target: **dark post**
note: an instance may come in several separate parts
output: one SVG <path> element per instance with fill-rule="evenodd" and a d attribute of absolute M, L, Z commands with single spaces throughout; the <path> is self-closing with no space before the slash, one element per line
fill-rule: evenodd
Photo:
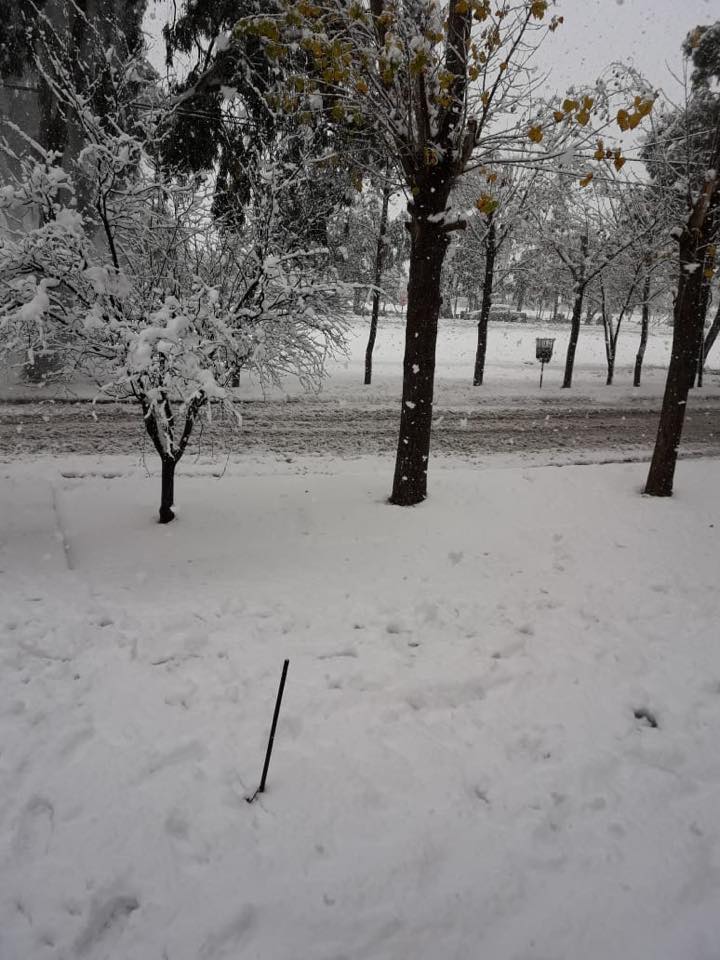
<path fill-rule="evenodd" d="M 543 381 L 544 365 L 550 361 L 552 357 L 554 338 L 536 338 L 536 359 L 541 360 L 540 388 L 542 388 Z"/>
<path fill-rule="evenodd" d="M 264 792 L 274 740 L 281 704 L 290 660 L 285 658 L 273 716 L 262 774 L 260 784 L 255 793 L 250 797 L 246 798 L 247 802 L 251 803 L 259 793 Z"/>

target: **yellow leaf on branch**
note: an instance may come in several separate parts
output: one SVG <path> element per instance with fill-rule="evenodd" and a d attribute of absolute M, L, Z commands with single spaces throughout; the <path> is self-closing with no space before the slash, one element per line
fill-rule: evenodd
<path fill-rule="evenodd" d="M 583 188 L 589 185 L 593 178 L 593 173 L 588 173 L 587 175 L 580 179 L 579 184 Z"/>
<path fill-rule="evenodd" d="M 576 115 L 576 120 L 581 126 L 585 126 L 589 122 L 590 116 L 589 112 L 585 109 L 581 109 Z"/>
<path fill-rule="evenodd" d="M 488 215 L 496 210 L 499 202 L 489 194 L 483 193 L 475 202 L 476 208 L 483 214 Z"/>
<path fill-rule="evenodd" d="M 536 143 L 540 143 L 543 139 L 544 135 L 542 130 L 540 126 L 534 124 L 530 129 L 528 133 L 528 137 L 531 142 Z"/>

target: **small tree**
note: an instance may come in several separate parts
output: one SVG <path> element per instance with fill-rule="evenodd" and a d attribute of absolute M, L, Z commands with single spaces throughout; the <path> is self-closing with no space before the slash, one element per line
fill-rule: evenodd
<path fill-rule="evenodd" d="M 641 306 L 641 335 L 634 373 L 634 385 L 638 387 L 649 330 L 649 310 L 651 301 L 667 291 L 668 242 L 671 212 L 661 200 L 660 192 L 652 185 L 643 187 L 628 181 L 623 192 L 606 207 L 607 216 L 612 225 L 608 247 L 621 250 L 600 275 L 598 282 L 601 319 L 603 323 L 608 374 L 607 385 L 613 385 L 618 339 L 623 320 L 632 314 L 636 307 Z"/>
<path fill-rule="evenodd" d="M 480 247 L 483 267 L 482 293 L 473 376 L 473 386 L 483 385 L 487 347 L 488 327 L 492 307 L 498 261 L 504 251 L 510 244 L 510 239 L 528 210 L 538 173 L 537 169 L 528 170 L 519 162 L 499 170 L 494 165 L 478 172 L 478 177 L 467 177 L 462 186 L 462 194 L 474 193 L 474 212 L 468 219 L 467 230 L 469 235 L 460 246 Z M 468 240 L 473 240 L 476 244 L 468 244 Z"/>
<path fill-rule="evenodd" d="M 365 355 L 364 376 L 364 385 L 370 385 L 372 381 L 372 362 L 378 324 L 381 292 L 380 286 L 382 281 L 386 257 L 386 238 L 388 227 L 389 205 L 391 190 L 390 182 L 386 181 L 383 185 L 382 190 L 381 206 L 377 234 L 373 279 L 373 286 L 371 316 L 369 332 Z"/>
<path fill-rule="evenodd" d="M 69 172 L 62 168 L 55 153 L 24 161 L 18 182 L 3 189 L 0 200 L 9 227 L 0 249 L 0 348 L 7 356 L 62 351 L 66 367 L 92 375 L 110 397 L 135 400 L 142 414 L 143 424 L 162 462 L 161 523 L 173 520 L 174 476 L 198 420 L 220 404 L 237 420 L 231 387 L 243 368 L 268 381 L 292 371 L 308 383 L 319 381 L 326 352 L 340 345 L 342 337 L 341 302 L 325 249 L 302 247 L 288 238 L 288 224 L 277 215 L 284 195 L 295 187 L 302 168 L 277 166 L 268 155 L 257 165 L 258 177 L 253 186 L 254 202 L 243 233 L 216 229 L 209 215 L 210 199 L 194 179 L 186 182 L 167 177 L 158 159 L 157 142 L 164 118 L 163 105 L 154 95 L 142 117 L 134 117 L 131 131 L 122 128 L 123 111 L 101 119 L 91 112 L 70 82 L 56 89 L 83 128 L 86 145 Z M 117 102 L 124 101 L 124 82 L 137 76 L 137 63 L 116 63 Z M 86 201 L 83 214 L 76 207 L 77 183 L 82 183 Z M 37 226 L 27 231 L 21 216 L 31 209 Z"/>
<path fill-rule="evenodd" d="M 542 230 L 544 241 L 554 253 L 571 280 L 573 300 L 570 335 L 568 343 L 562 388 L 572 387 L 575 358 L 584 309 L 588 307 L 588 318 L 593 314 L 593 304 L 585 301 L 593 285 L 597 286 L 606 328 L 606 344 L 610 383 L 614 366 L 615 347 L 619 331 L 608 318 L 607 285 L 603 288 L 603 278 L 618 260 L 643 241 L 654 227 L 654 221 L 644 222 L 635 216 L 633 199 L 625 195 L 627 188 L 634 186 L 608 174 L 600 183 L 588 174 L 569 190 L 559 174 L 547 182 L 546 214 L 537 213 L 538 229 Z M 640 268 L 624 300 L 623 314 L 631 307 Z M 598 141 L 597 155 L 605 151 L 604 145 Z M 613 162 L 621 169 L 620 157 Z"/>

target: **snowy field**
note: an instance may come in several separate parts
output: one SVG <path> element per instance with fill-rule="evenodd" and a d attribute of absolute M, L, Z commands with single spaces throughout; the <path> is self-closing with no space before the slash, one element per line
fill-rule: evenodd
<path fill-rule="evenodd" d="M 478 469 L 448 457 L 431 464 L 430 500 L 405 510 L 386 505 L 393 464 L 389 458 L 283 460 L 257 454 L 233 459 L 224 475 L 209 459 L 183 465 L 177 483 L 178 521 L 164 528 L 154 522 L 159 483 L 129 457 L 3 458 L 0 491 L 0 959 L 5 960 L 603 960 L 717 960 L 720 940 L 720 659 L 717 576 L 720 565 L 720 460 L 681 461 L 674 499 L 642 498 L 646 464 L 534 467 L 501 457 Z M 251 805 L 244 800 L 257 787 L 283 657 L 291 665 L 266 794 Z M 396 390 L 398 328 L 387 326 L 378 345 L 378 389 Z M 602 341 L 587 328 L 576 382 L 601 388 Z M 530 393 L 538 367 L 519 364 L 514 344 L 503 389 Z M 466 350 L 445 337 L 439 368 L 452 380 L 453 357 L 467 366 Z M 336 388 L 358 381 L 359 335 L 348 365 L 336 368 Z M 661 365 L 670 335 L 651 339 L 648 366 Z M 526 342 L 532 361 L 535 328 L 508 332 Z M 488 374 L 503 377 L 499 346 Z"/>
<path fill-rule="evenodd" d="M 488 396 L 522 399 L 539 395 L 539 364 L 535 358 L 535 341 L 538 336 L 555 338 L 553 359 L 545 369 L 542 397 L 560 392 L 570 324 L 522 324 L 496 323 L 489 326 L 485 382 L 481 392 L 472 386 L 473 366 L 477 341 L 477 327 L 468 321 L 440 319 L 436 371 L 438 396 L 443 397 L 451 389 L 453 398 L 483 402 Z M 633 370 L 639 341 L 639 325 L 625 322 L 618 339 L 615 384 L 610 388 L 605 387 L 606 367 L 603 329 L 595 325 L 582 327 L 577 349 L 573 386 L 575 395 L 593 396 L 608 403 L 630 396 L 661 396 L 672 339 L 672 329 L 661 323 L 651 328 L 645 356 L 642 387 L 638 390 L 632 387 Z M 355 317 L 348 330 L 347 355 L 330 358 L 327 365 L 328 377 L 322 388 L 323 396 L 356 402 L 360 398 L 371 404 L 379 399 L 398 396 L 401 381 L 404 329 L 399 317 L 389 315 L 380 319 L 374 354 L 372 389 L 362 388 L 362 374 L 369 323 L 369 317 Z M 92 397 L 96 391 L 91 385 L 55 388 L 35 387 L 18 383 L 17 376 L 0 371 L 0 399 L 12 399 L 78 395 Z M 707 388 L 718 385 L 717 369 L 720 365 L 720 346 L 716 345 L 707 358 Z M 302 396 L 303 391 L 298 383 L 289 378 L 280 389 L 269 389 L 269 396 Z M 242 398 L 257 398 L 264 395 L 259 385 L 242 377 L 238 395 Z M 563 397 L 573 396 L 562 390 Z"/>

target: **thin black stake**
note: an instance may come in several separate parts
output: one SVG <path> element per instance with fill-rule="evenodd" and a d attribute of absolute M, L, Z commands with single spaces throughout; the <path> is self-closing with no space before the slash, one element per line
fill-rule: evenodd
<path fill-rule="evenodd" d="M 258 793 L 264 792 L 274 740 L 286 679 L 289 665 L 289 659 L 285 659 L 284 661 L 280 683 L 276 700 L 263 769 L 259 787 L 251 797 L 246 798 L 248 803 L 252 803 Z"/>

